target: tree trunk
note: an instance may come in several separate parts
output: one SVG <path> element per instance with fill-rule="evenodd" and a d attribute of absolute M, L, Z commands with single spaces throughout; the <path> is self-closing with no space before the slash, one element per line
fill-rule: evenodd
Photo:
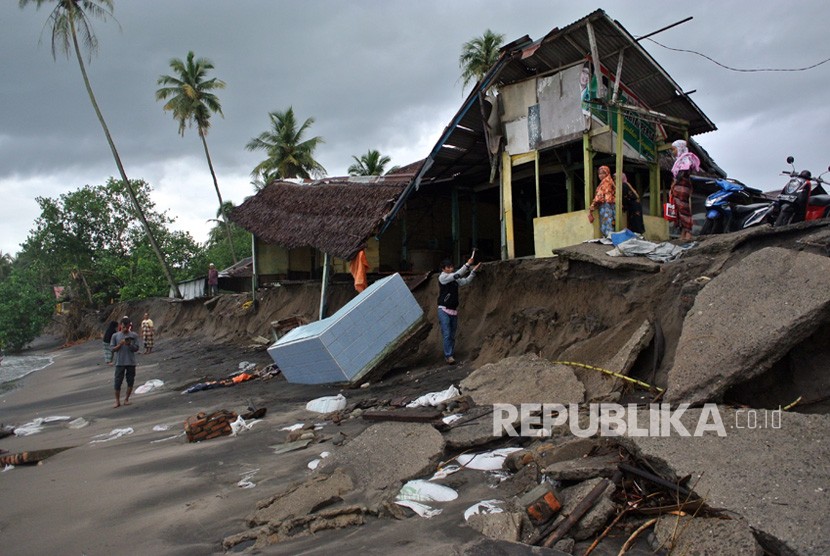
<path fill-rule="evenodd" d="M 122 179 L 126 185 L 128 193 L 149 240 L 152 248 L 161 264 L 166 277 L 176 298 L 182 297 L 177 285 L 150 228 L 130 182 L 127 177 L 118 153 L 102 114 L 99 108 L 90 84 L 78 43 L 74 23 L 74 14 L 70 14 L 69 18 L 74 48 L 89 97 L 104 132 Z"/>
<path fill-rule="evenodd" d="M 202 141 L 210 171 L 218 199 L 220 208 L 219 212 L 224 223 L 231 252 L 234 264 L 238 262 L 235 252 L 231 230 L 223 208 L 223 201 L 209 152 L 205 136 L 201 128 L 199 130 L 199 135 Z"/>

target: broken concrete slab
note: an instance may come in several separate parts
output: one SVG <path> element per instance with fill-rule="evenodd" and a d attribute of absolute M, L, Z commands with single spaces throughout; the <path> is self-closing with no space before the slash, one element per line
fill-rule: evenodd
<path fill-rule="evenodd" d="M 606 252 L 613 250 L 614 246 L 597 243 L 582 243 L 575 245 L 553 250 L 553 254 L 570 261 L 580 261 L 615 270 L 633 270 L 650 273 L 655 273 L 660 271 L 661 264 L 650 260 L 645 257 L 609 257 Z"/>
<path fill-rule="evenodd" d="M 247 525 L 251 527 L 273 523 L 280 523 L 290 517 L 303 516 L 309 514 L 313 509 L 334 498 L 341 497 L 352 491 L 354 487 L 351 477 L 342 469 L 334 469 L 332 473 L 314 476 L 303 482 L 258 503 L 256 511 L 247 518 Z"/>
<path fill-rule="evenodd" d="M 556 462 L 544 468 L 543 472 L 555 480 L 564 481 L 582 481 L 599 477 L 611 478 L 617 470 L 617 464 L 619 461 L 619 455 L 613 455 L 599 456 L 589 457 L 565 461 Z"/>
<path fill-rule="evenodd" d="M 830 415 L 808 415 L 783 412 L 777 428 L 773 428 L 770 413 L 765 410 L 737 410 L 719 406 L 718 410 L 726 432 L 724 437 L 709 433 L 699 436 L 649 436 L 620 438 L 621 443 L 638 458 L 645 458 L 660 475 L 669 478 L 692 476 L 690 486 L 709 506 L 726 509 L 745 519 L 766 551 L 775 554 L 830 555 L 830 537 L 827 533 L 827 516 L 830 512 L 830 500 L 827 486 L 830 482 L 830 468 L 825 463 L 830 460 Z M 681 421 L 686 428 L 693 432 L 704 410 L 690 409 L 683 414 Z M 643 414 L 638 419 L 642 424 L 649 418 Z"/>
<path fill-rule="evenodd" d="M 674 357 L 674 364 L 668 374 L 667 401 L 697 404 L 709 401 L 718 401 L 727 389 L 762 374 L 791 349 L 809 336 L 827 317 L 827 310 L 830 305 L 830 259 L 823 256 L 771 247 L 753 253 L 710 281 L 700 292 L 684 321 L 683 328 Z M 799 288 L 791 287 L 798 282 Z"/>
<path fill-rule="evenodd" d="M 405 481 L 420 477 L 434 470 L 444 451 L 444 440 L 440 432 L 430 425 L 418 423 L 382 422 L 369 427 L 323 461 L 319 471 L 324 472 L 331 469 L 345 468 L 353 479 L 356 490 L 365 491 L 365 498 L 371 507 L 380 504 L 394 496 Z"/>
<path fill-rule="evenodd" d="M 504 437 L 506 433 L 502 427 L 494 434 L 492 406 L 475 406 L 461 419 L 469 419 L 459 425 L 453 423 L 450 429 L 444 432 L 444 437 L 447 449 L 458 451 L 464 451 L 468 449 L 486 445 L 499 438 Z"/>
<path fill-rule="evenodd" d="M 585 389 L 571 369 L 560 365 L 556 365 L 534 354 L 526 354 L 521 356 L 505 358 L 500 361 L 482 366 L 461 381 L 460 385 L 463 392 L 472 396 L 477 404 L 512 404 L 516 405 L 524 403 L 583 403 Z"/>
<path fill-rule="evenodd" d="M 522 528 L 522 515 L 514 512 L 503 512 L 499 513 L 476 514 L 469 517 L 466 524 L 476 530 L 486 537 L 496 540 L 502 540 L 516 542 L 520 540 Z"/>
<path fill-rule="evenodd" d="M 627 375 L 642 350 L 648 346 L 654 336 L 654 326 L 648 319 L 640 322 L 628 320 L 593 337 L 571 346 L 558 356 L 559 360 L 576 362 Z M 586 401 L 617 401 L 608 396 L 622 389 L 624 381 L 597 370 L 583 368 L 574 366 L 573 370 L 577 377 L 584 384 Z"/>
<path fill-rule="evenodd" d="M 673 516 L 666 515 L 659 517 L 655 525 L 653 546 L 655 550 L 667 550 L 673 554 L 727 554 L 735 556 L 761 556 L 764 552 L 755 539 L 749 526 L 740 519 L 729 520 L 710 518 L 695 518 L 688 516 Z"/>

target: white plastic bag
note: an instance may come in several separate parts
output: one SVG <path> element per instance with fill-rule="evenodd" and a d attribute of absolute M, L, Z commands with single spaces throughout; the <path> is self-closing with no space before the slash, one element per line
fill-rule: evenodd
<path fill-rule="evenodd" d="M 139 386 L 135 389 L 135 394 L 144 394 L 161 387 L 165 384 L 163 381 L 156 379 L 147 380 L 143 385 Z"/>

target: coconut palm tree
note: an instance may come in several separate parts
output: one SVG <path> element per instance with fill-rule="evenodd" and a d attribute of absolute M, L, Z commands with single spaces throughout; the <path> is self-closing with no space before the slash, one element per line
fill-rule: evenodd
<path fill-rule="evenodd" d="M 223 202 L 206 140 L 212 114 L 217 113 L 223 117 L 221 106 L 218 97 L 211 91 L 224 88 L 226 83 L 216 78 L 207 79 L 207 73 L 215 67 L 210 60 L 203 58 L 194 59 L 194 51 L 189 51 L 185 61 L 175 58 L 171 59 L 169 64 L 175 75 L 161 75 L 156 84 L 164 86 L 155 92 L 156 100 L 168 100 L 162 109 L 172 112 L 173 117 L 179 124 L 179 133 L 183 138 L 185 128 L 195 123 L 202 143 L 221 210 Z M 234 249 L 231 231 L 226 216 L 222 213 L 229 246 L 234 263 L 238 260 Z"/>
<path fill-rule="evenodd" d="M 74 50 L 88 95 L 102 128 L 118 169 L 135 209 L 137 215 L 141 222 L 152 248 L 158 259 L 175 296 L 181 298 L 178 287 L 151 230 L 124 169 L 119 155 L 91 87 L 79 45 L 79 33 L 90 56 L 97 50 L 97 40 L 91 28 L 90 15 L 106 21 L 108 17 L 113 17 L 113 0 L 19 0 L 19 7 L 24 8 L 33 2 L 38 10 L 43 4 L 55 4 L 47 23 L 51 25 L 52 54 L 55 59 L 58 50 L 62 50 L 68 57 L 70 53 L 70 43 Z"/>
<path fill-rule="evenodd" d="M 462 70 L 461 78 L 463 79 L 462 89 L 466 88 L 467 84 L 472 81 L 478 82 L 497 60 L 504 40 L 504 36 L 487 29 L 482 36 L 471 39 L 462 46 L 462 52 L 459 58 L 459 65 Z"/>
<path fill-rule="evenodd" d="M 391 158 L 387 156 L 383 156 L 378 150 L 369 149 L 366 154 L 362 155 L 358 158 L 357 156 L 351 156 L 356 161 L 347 170 L 349 175 L 356 176 L 380 176 L 386 174 L 386 165 L 391 162 Z M 400 167 L 396 166 L 389 170 L 390 172 Z"/>
<path fill-rule="evenodd" d="M 251 174 L 254 178 L 262 176 L 264 181 L 274 179 L 323 177 L 326 173 L 325 168 L 313 158 L 314 149 L 325 140 L 321 137 L 317 136 L 304 140 L 304 135 L 314 122 L 313 118 L 306 119 L 302 125 L 298 127 L 293 108 L 289 107 L 285 112 L 276 111 L 269 113 L 272 128 L 247 143 L 246 149 L 250 151 L 263 150 L 267 153 L 268 158 L 256 166 Z"/>

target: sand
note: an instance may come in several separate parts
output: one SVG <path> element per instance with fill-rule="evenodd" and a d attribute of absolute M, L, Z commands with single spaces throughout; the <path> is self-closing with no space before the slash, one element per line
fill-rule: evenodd
<path fill-rule="evenodd" d="M 303 409 L 308 400 L 342 391 L 334 385 L 308 386 L 290 384 L 279 378 L 189 394 L 179 392 L 208 376 L 220 378 L 236 370 L 240 361 L 270 364 L 267 353 L 227 345 L 219 346 L 186 339 L 159 340 L 153 354 L 139 357 L 136 386 L 150 379 L 161 379 L 166 385 L 145 395 L 134 394 L 131 405 L 113 409 L 112 368 L 103 364 L 100 339 L 69 348 L 40 350 L 55 355 L 54 365 L 26 376 L 15 389 L 0 396 L 0 423 L 17 426 L 47 416 L 84 417 L 90 425 L 79 429 L 68 428 L 68 421 L 52 422 L 36 435 L 0 439 L 0 449 L 15 452 L 73 446 L 35 466 L 18 466 L 0 474 L 0 535 L 4 553 L 24 555 L 65 554 L 222 554 L 221 539 L 246 529 L 244 518 L 255 510 L 257 502 L 310 475 L 307 463 L 333 447 L 330 441 L 314 444 L 303 450 L 274 456 L 273 447 L 283 443 L 288 432 L 278 430 L 293 423 L 318 421 L 320 417 Z M 388 553 L 389 541 L 409 545 L 406 554 L 422 553 L 476 537 L 471 530 L 448 524 L 441 526 L 416 518 L 398 522 L 386 518 L 362 527 L 328 532 L 267 549 L 270 554 L 314 553 L 337 545 L 345 553 Z M 244 413 L 249 403 L 269 409 L 264 419 L 236 437 L 227 437 L 191 444 L 182 436 L 184 419 L 199 412 L 224 408 Z M 343 391 L 350 403 L 359 398 L 433 392 L 461 379 L 462 368 L 425 370 L 417 382 L 405 373 L 387 379 L 373 388 Z M 340 431 L 353 437 L 370 423 L 354 418 L 340 426 L 328 425 L 321 431 L 326 439 Z M 133 428 L 133 433 L 102 442 L 116 429 Z M 241 488 L 238 483 L 248 477 L 254 488 Z M 168 431 L 153 431 L 156 425 L 169 425 Z"/>

